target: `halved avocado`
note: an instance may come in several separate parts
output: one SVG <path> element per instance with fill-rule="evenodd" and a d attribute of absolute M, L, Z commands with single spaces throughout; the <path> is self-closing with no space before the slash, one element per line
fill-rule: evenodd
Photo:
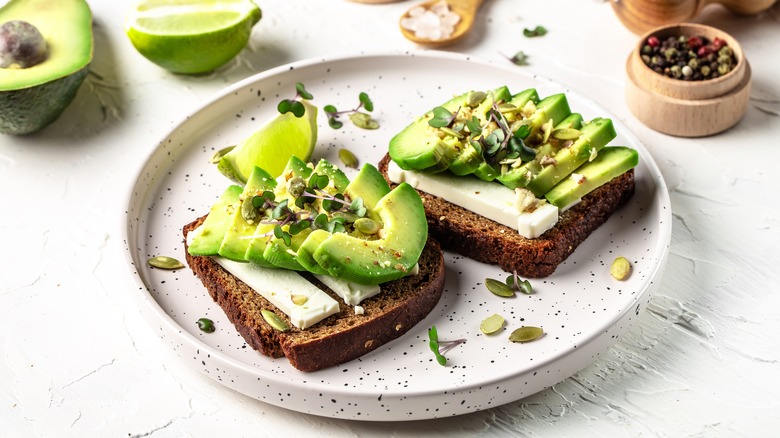
<path fill-rule="evenodd" d="M 85 0 L 12 0 L 0 9 L 0 25 L 13 20 L 25 21 L 35 26 L 42 35 L 48 48 L 46 60 L 26 68 L 0 68 L 0 133 L 21 135 L 36 132 L 57 119 L 74 98 L 88 71 L 93 55 L 92 13 Z"/>

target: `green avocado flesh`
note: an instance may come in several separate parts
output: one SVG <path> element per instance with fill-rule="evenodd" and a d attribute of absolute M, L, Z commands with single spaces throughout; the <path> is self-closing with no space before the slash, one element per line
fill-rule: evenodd
<path fill-rule="evenodd" d="M 594 160 L 586 163 L 581 166 L 568 178 L 562 181 L 545 194 L 545 198 L 552 204 L 560 208 L 565 207 L 581 198 L 586 194 L 625 172 L 638 164 L 638 152 L 630 148 L 621 146 L 610 146 L 602 149 Z"/>
<path fill-rule="evenodd" d="M 88 71 L 93 54 L 92 13 L 84 0 L 12 0 L 0 9 L 0 25 L 12 20 L 22 20 L 34 25 L 43 36 L 48 48 L 48 55 L 43 62 L 26 68 L 0 68 L 0 132 L 8 134 L 27 134 L 40 130 L 58 118 L 75 96 Z"/>
<path fill-rule="evenodd" d="M 507 98 L 509 91 L 505 86 L 482 93 L 490 97 L 470 107 L 474 91 L 457 96 L 441 106 L 453 112 L 455 108 L 467 107 L 462 118 L 459 114 L 445 126 L 435 125 L 442 121 L 435 117 L 436 108 L 419 117 L 391 139 L 389 146 L 389 155 L 402 169 L 428 173 L 448 171 L 454 175 L 498 182 L 511 189 L 526 188 L 538 198 L 544 198 L 547 193 L 556 188 L 556 199 L 560 198 L 563 190 L 555 187 L 579 168 L 596 160 L 600 151 L 617 136 L 611 119 L 598 118 L 585 122 L 579 113 L 572 113 L 566 95 L 562 93 L 554 94 L 541 99 L 535 89 L 528 89 Z M 616 176 L 626 171 L 625 161 L 611 159 L 603 161 L 599 168 L 599 174 Z M 581 196 L 598 187 L 588 183 L 566 193 Z M 475 115 L 480 123 L 480 130 L 474 130 L 466 121 Z"/>
<path fill-rule="evenodd" d="M 209 215 L 192 240 L 189 252 L 194 255 L 218 255 L 237 261 L 255 263 L 264 267 L 281 268 L 335 276 L 358 284 L 375 285 L 403 277 L 415 266 L 427 239 L 427 222 L 419 195 L 412 187 L 404 184 L 391 190 L 385 179 L 373 165 L 365 164 L 351 181 L 339 168 L 322 159 L 315 167 L 292 156 L 282 175 L 275 179 L 256 166 L 244 188 L 232 185 L 211 209 Z M 354 224 L 359 220 L 373 224 L 375 228 L 364 228 Z M 300 228 L 293 231 L 292 223 Z"/>

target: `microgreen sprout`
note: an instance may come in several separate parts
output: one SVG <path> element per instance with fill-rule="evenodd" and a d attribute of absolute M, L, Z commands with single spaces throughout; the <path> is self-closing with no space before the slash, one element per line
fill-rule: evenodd
<path fill-rule="evenodd" d="M 270 232 L 246 237 L 250 238 L 265 237 L 269 239 L 275 238 L 283 240 L 286 245 L 290 246 L 292 237 L 308 229 L 323 229 L 331 233 L 346 232 L 349 225 L 359 218 L 366 216 L 367 212 L 363 199 L 359 197 L 352 199 L 341 193 L 332 194 L 324 190 L 330 185 L 330 177 L 315 173 L 306 181 L 299 176 L 292 177 L 288 182 L 288 193 L 294 198 L 290 199 L 276 200 L 274 192 L 269 191 L 247 198 L 242 204 L 242 214 L 246 221 L 274 226 Z M 316 200 L 321 200 L 321 209 L 325 212 L 319 213 L 313 205 Z"/>
<path fill-rule="evenodd" d="M 467 341 L 464 339 L 459 339 L 452 341 L 442 341 L 438 339 L 438 335 L 436 327 L 432 326 L 428 331 L 429 343 L 429 347 L 434 354 L 437 362 L 442 366 L 446 365 L 447 361 L 444 353 L 461 344 Z"/>
<path fill-rule="evenodd" d="M 364 129 L 375 129 L 379 128 L 378 122 L 365 112 L 359 111 L 362 109 L 369 112 L 373 112 L 373 103 L 367 93 L 361 92 L 359 95 L 359 102 L 358 106 L 350 110 L 340 111 L 333 105 L 327 105 L 322 108 L 327 116 L 329 126 L 334 129 L 339 129 L 344 125 L 339 119 L 340 116 L 347 115 L 355 126 Z"/>
<path fill-rule="evenodd" d="M 528 65 L 527 61 L 528 57 L 523 51 L 519 51 L 514 54 L 514 55 L 510 57 L 511 56 L 502 55 L 514 64 L 518 66 L 523 66 Z"/>
<path fill-rule="evenodd" d="M 313 97 L 305 88 L 304 84 L 298 82 L 295 87 L 296 89 L 296 95 L 291 99 L 285 99 L 279 102 L 277 108 L 280 114 L 284 114 L 291 111 L 295 116 L 299 118 L 303 116 L 305 112 L 305 108 L 299 99 L 311 100 Z"/>
<path fill-rule="evenodd" d="M 523 33 L 524 36 L 529 38 L 534 37 L 544 36 L 547 32 L 547 29 L 542 26 L 538 25 L 533 29 L 524 28 Z"/>
<path fill-rule="evenodd" d="M 507 277 L 505 281 L 507 285 L 513 289 L 527 295 L 534 293 L 532 287 L 529 281 L 521 279 L 518 275 L 515 269 L 512 274 Z"/>

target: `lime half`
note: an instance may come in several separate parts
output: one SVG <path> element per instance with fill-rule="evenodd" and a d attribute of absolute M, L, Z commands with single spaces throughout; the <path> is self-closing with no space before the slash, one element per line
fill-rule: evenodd
<path fill-rule="evenodd" d="M 261 10 L 250 0 L 147 0 L 139 2 L 128 16 L 125 31 L 135 48 L 146 58 L 164 68 L 176 73 L 193 74 L 205 73 L 213 70 L 231 60 L 246 46 L 253 27 L 261 18 Z"/>
<path fill-rule="evenodd" d="M 301 118 L 296 117 L 290 112 L 283 114 L 278 114 L 262 126 L 253 134 L 238 144 L 234 149 L 222 156 L 217 165 L 219 171 L 229 178 L 241 184 L 245 184 L 255 165 L 260 167 L 275 178 L 281 175 L 292 154 L 307 163 L 310 159 L 317 140 L 317 108 L 304 100 L 305 113 Z"/>

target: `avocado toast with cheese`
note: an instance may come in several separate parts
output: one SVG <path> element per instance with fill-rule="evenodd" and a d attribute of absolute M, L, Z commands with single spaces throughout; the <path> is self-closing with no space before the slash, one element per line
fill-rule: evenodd
<path fill-rule="evenodd" d="M 423 199 L 430 232 L 444 248 L 458 252 L 477 261 L 499 265 L 503 270 L 527 277 L 536 278 L 549 276 L 583 241 L 633 195 L 635 188 L 633 168 L 639 163 L 636 150 L 620 146 L 607 146 L 617 135 L 610 119 L 600 118 L 584 121 L 580 114 L 571 112 L 565 94 L 555 94 L 541 99 L 534 88 L 512 95 L 505 86 L 493 90 L 468 92 L 455 97 L 419 117 L 391 139 L 388 153 L 379 163 L 379 170 L 391 184 L 407 183 L 415 187 Z"/>
<path fill-rule="evenodd" d="M 249 345 L 263 354 L 273 357 L 286 356 L 294 367 L 303 371 L 314 371 L 355 359 L 404 334 L 431 311 L 441 297 L 444 281 L 444 267 L 442 253 L 437 243 L 429 238 L 421 198 L 411 186 L 403 184 L 392 189 L 374 166 L 366 163 L 350 181 L 340 169 L 323 159 L 316 164 L 306 163 L 293 156 L 277 178 L 256 166 L 244 186 L 230 185 L 207 214 L 184 227 L 188 264 Z"/>

